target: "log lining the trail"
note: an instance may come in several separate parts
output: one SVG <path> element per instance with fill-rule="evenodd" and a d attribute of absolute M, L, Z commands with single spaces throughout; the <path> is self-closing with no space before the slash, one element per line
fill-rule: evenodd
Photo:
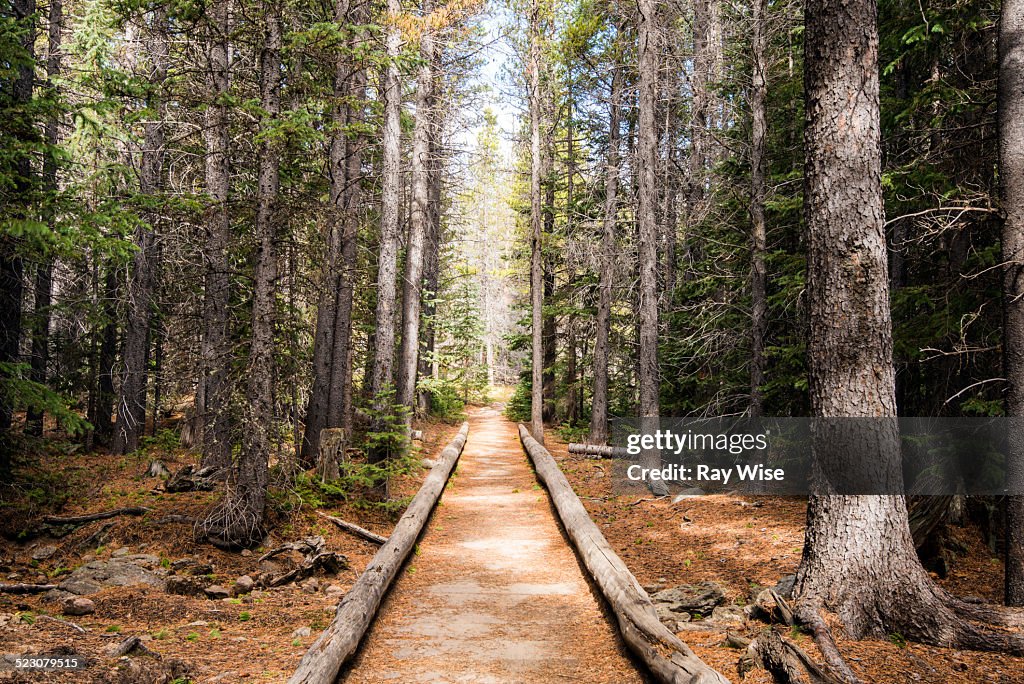
<path fill-rule="evenodd" d="M 390 535 L 339 605 L 333 621 L 312 645 L 303 657 L 287 684 L 331 684 L 335 682 L 343 664 L 353 655 L 374 617 L 385 594 L 420 535 L 444 488 L 466 442 L 470 424 L 466 422 L 452 441 L 440 454 L 436 463 Z"/>
<path fill-rule="evenodd" d="M 594 523 L 550 453 L 532 437 L 524 426 L 519 425 L 521 441 L 533 464 L 538 477 L 548 491 L 560 520 L 574 546 L 617 619 L 622 636 L 627 645 L 647 666 L 656 679 L 664 684 L 729 684 L 729 680 L 706 664 L 684 643 L 659 621 L 649 597 Z"/>

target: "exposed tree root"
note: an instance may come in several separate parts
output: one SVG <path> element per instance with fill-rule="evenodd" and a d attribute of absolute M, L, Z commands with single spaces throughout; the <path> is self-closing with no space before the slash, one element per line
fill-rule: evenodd
<path fill-rule="evenodd" d="M 959 598 L 946 593 L 946 602 L 952 609 L 970 620 L 981 622 L 1003 627 L 1018 628 L 1024 627 L 1024 609 L 1016 608 L 1010 608 L 986 603 L 976 600 Z"/>
<path fill-rule="evenodd" d="M 227 550 L 234 550 L 247 548 L 259 545 L 267 533 L 262 523 L 262 506 L 251 501 L 244 493 L 236 497 L 229 492 L 214 508 L 206 519 L 196 523 L 194 527 L 194 535 L 197 541 L 208 541 L 215 546 Z"/>
<path fill-rule="evenodd" d="M 803 599 L 797 601 L 793 614 L 797 621 L 810 630 L 817 646 L 830 670 L 839 680 L 848 684 L 863 684 L 861 680 L 854 672 L 842 657 L 836 645 L 829 628 L 821 616 L 819 603 Z"/>

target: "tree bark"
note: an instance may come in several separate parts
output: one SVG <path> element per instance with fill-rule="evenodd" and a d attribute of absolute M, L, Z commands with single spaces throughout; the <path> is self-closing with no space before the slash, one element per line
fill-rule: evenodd
<path fill-rule="evenodd" d="M 280 7 L 275 4 L 267 9 L 264 41 L 260 56 L 260 77 L 261 107 L 265 113 L 262 125 L 265 140 L 260 143 L 255 234 L 257 240 L 251 316 L 251 339 L 246 371 L 247 384 L 241 452 L 232 464 L 224 499 L 202 524 L 203 533 L 215 545 L 227 548 L 247 547 L 260 543 L 264 535 L 263 516 L 268 480 L 268 463 L 273 422 L 273 391 L 275 284 L 277 276 L 277 259 L 275 251 L 275 211 L 279 189 L 280 150 L 273 134 L 281 109 L 280 96 L 282 35 Z"/>
<path fill-rule="evenodd" d="M 379 430 L 384 427 L 382 421 L 392 410 L 392 398 L 387 395 L 394 390 L 394 364 L 396 325 L 397 262 L 399 242 L 399 212 L 402 192 L 400 166 L 400 125 L 401 89 L 398 63 L 401 47 L 401 31 L 398 24 L 401 7 L 401 0 L 387 0 L 387 64 L 385 68 L 383 88 L 384 114 L 382 141 L 381 239 L 378 260 L 375 342 L 371 372 L 371 388 L 373 404 Z M 389 456 L 388 451 L 375 449 L 370 456 L 371 462 L 380 462 Z"/>
<path fill-rule="evenodd" d="M 531 184 L 530 188 L 531 208 L 531 264 L 530 271 L 532 346 L 531 397 L 531 434 L 540 444 L 544 444 L 543 399 L 543 279 L 542 250 L 543 246 L 541 184 L 542 167 L 541 148 L 541 132 L 540 25 L 540 0 L 532 0 L 530 19 L 530 38 L 528 64 L 530 124 L 531 128 Z"/>
<path fill-rule="evenodd" d="M 429 211 L 430 130 L 435 112 L 435 78 L 433 73 L 435 46 L 434 36 L 429 28 L 421 36 L 420 56 L 422 61 L 417 77 L 416 114 L 412 155 L 412 206 L 406 255 L 406 271 L 403 286 L 403 329 L 399 356 L 400 362 L 398 381 L 398 402 L 408 410 L 403 416 L 407 429 L 411 422 L 414 407 L 418 365 L 420 318 L 425 245 L 428 231 Z M 422 0 L 422 15 L 429 18 L 433 8 L 433 0 Z"/>
<path fill-rule="evenodd" d="M 751 192 L 750 205 L 751 227 L 751 341 L 750 396 L 749 413 L 755 417 L 761 416 L 764 410 L 762 385 L 764 384 L 766 363 L 764 345 L 767 326 L 767 281 L 765 261 L 766 247 L 765 187 L 766 181 L 766 97 L 767 93 L 766 54 L 766 20 L 767 0 L 752 0 L 752 80 L 750 100 L 752 132 L 751 137 Z"/>
<path fill-rule="evenodd" d="M 35 295 L 32 337 L 31 379 L 35 382 L 46 385 L 49 360 L 49 339 L 51 320 L 53 258 L 46 254 L 38 266 L 35 281 Z M 60 77 L 61 63 L 61 46 L 63 13 L 62 0 L 50 0 L 47 25 L 48 39 L 46 69 L 48 90 L 56 89 L 55 80 Z M 45 150 L 42 170 L 42 191 L 56 196 L 58 190 L 57 167 L 54 151 L 59 137 L 59 116 L 51 115 L 46 122 L 44 132 L 44 142 L 51 149 Z M 42 438 L 44 427 L 44 412 L 30 407 L 26 417 L 26 432 Z M 48 218 L 52 221 L 54 209 L 47 209 Z"/>
<path fill-rule="evenodd" d="M 435 324 L 436 302 L 438 291 L 440 264 L 441 232 L 442 152 L 440 140 L 441 123 L 438 116 L 431 130 L 430 157 L 430 175 L 428 205 L 428 231 L 426 246 L 423 287 L 428 295 L 423 301 L 422 316 L 425 320 L 419 356 L 419 376 L 424 377 L 431 374 L 434 358 L 436 330 Z M 429 392 L 422 391 L 418 393 L 418 412 L 420 416 L 428 414 L 430 397 Z M 439 80 L 440 60 L 435 69 L 435 77 Z"/>
<path fill-rule="evenodd" d="M 637 129 L 638 202 L 640 291 L 638 304 L 639 326 L 639 412 L 641 417 L 657 419 L 659 415 L 658 323 L 657 191 L 655 185 L 655 171 L 657 167 L 657 150 L 656 99 L 659 73 L 657 7 L 656 0 L 639 0 L 639 114 Z"/>
<path fill-rule="evenodd" d="M 135 241 L 136 251 L 128 284 L 128 313 L 125 323 L 125 339 L 122 353 L 123 373 L 116 409 L 117 415 L 112 452 L 118 455 L 135 451 L 145 430 L 146 412 L 147 367 L 152 312 L 159 268 L 156 227 L 159 217 L 157 212 L 152 212 L 136 230 Z M 154 11 L 147 42 L 150 58 L 148 83 L 151 89 L 146 107 L 151 111 L 145 124 L 140 176 L 140 190 L 143 195 L 155 196 L 162 190 L 164 147 L 164 117 L 166 109 L 161 91 L 168 69 L 169 44 L 166 9 L 161 6 Z"/>
<path fill-rule="evenodd" d="M 1006 415 L 1013 419 L 1011 442 L 1014 471 L 1010 475 L 1018 493 L 1024 485 L 1024 463 L 1024 438 L 1018 426 L 1024 415 L 1024 3 L 1020 0 L 1003 0 L 999 31 L 999 74 L 998 97 L 999 131 L 999 172 L 1004 216 L 1002 231 L 1002 250 L 1005 267 L 1004 282 L 1004 363 L 1008 387 L 1006 398 Z M 1024 494 L 1006 498 L 1005 604 L 1011 606 L 1024 606 Z"/>
<path fill-rule="evenodd" d="M 605 192 L 600 249 L 599 297 L 595 326 L 594 367 L 592 404 L 589 441 L 595 444 L 604 444 L 608 439 L 608 401 L 609 347 L 611 308 L 613 294 L 618 202 L 619 168 L 619 123 L 621 91 L 621 71 L 617 42 L 612 67 L 609 91 L 609 127 L 605 177 Z"/>
<path fill-rule="evenodd" d="M 229 89 L 229 0 L 214 0 L 208 8 L 206 47 L 207 68 L 206 79 L 208 106 L 206 112 L 204 136 L 206 145 L 205 176 L 206 191 L 211 201 L 206 212 L 207 241 L 204 247 L 205 277 L 201 350 L 202 372 L 200 391 L 197 396 L 197 415 L 202 437 L 203 466 L 228 467 L 231 457 L 230 394 L 230 357 L 229 324 L 230 284 L 228 250 L 231 237 L 230 218 L 228 208 L 229 193 L 230 137 L 228 108 L 224 101 Z"/>

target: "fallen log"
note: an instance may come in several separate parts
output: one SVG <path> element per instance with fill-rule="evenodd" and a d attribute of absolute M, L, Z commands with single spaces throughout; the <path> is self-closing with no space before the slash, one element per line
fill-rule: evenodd
<path fill-rule="evenodd" d="M 145 507 L 126 507 L 98 513 L 67 517 L 51 516 L 47 516 L 42 519 L 44 524 L 51 525 L 81 525 L 90 522 L 117 517 L 123 515 L 144 515 L 152 510 Z"/>
<path fill-rule="evenodd" d="M 469 427 L 465 422 L 457 435 L 441 453 L 436 464 L 411 502 L 386 543 L 380 548 L 365 570 L 340 603 L 333 621 L 312 645 L 303 657 L 287 684 L 333 684 L 343 664 L 353 654 L 375 615 L 384 595 L 411 551 L 444 488 L 465 444 Z"/>
<path fill-rule="evenodd" d="M 627 458 L 629 455 L 626 449 L 622 447 L 577 443 L 569 443 L 568 450 L 570 454 L 584 455 L 598 459 L 605 458 Z"/>
<path fill-rule="evenodd" d="M 387 542 L 387 537 L 378 534 L 342 519 L 317 511 L 320 515 L 341 529 L 351 533 L 375 544 L 382 545 Z"/>
<path fill-rule="evenodd" d="M 56 584 L 9 583 L 0 583 L 0 593 L 21 594 L 33 594 L 46 592 L 57 588 Z"/>
<path fill-rule="evenodd" d="M 594 523 L 549 452 L 532 437 L 523 425 L 519 425 L 520 437 L 540 480 L 546 487 L 561 522 L 582 560 L 616 617 L 624 640 L 629 648 L 645 663 L 657 681 L 666 684 L 728 684 L 728 679 L 708 666 L 684 643 L 661 623 L 649 597 Z"/>

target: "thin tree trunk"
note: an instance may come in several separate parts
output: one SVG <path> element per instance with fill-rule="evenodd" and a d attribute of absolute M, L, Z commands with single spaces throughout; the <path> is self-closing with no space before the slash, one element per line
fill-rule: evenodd
<path fill-rule="evenodd" d="M 101 328 L 97 358 L 97 382 L 94 414 L 90 421 L 94 427 L 95 445 L 110 446 L 113 433 L 113 424 L 112 420 L 115 398 L 114 378 L 117 355 L 117 323 L 116 316 L 117 284 L 117 274 L 112 266 L 107 269 L 100 306 L 101 316 L 103 323 Z"/>
<path fill-rule="evenodd" d="M 750 202 L 751 232 L 751 327 L 750 414 L 755 417 L 763 415 L 763 390 L 766 364 L 764 343 L 767 327 L 767 281 L 765 261 L 766 245 L 765 191 L 766 175 L 766 97 L 767 93 L 766 70 L 766 0 L 752 0 L 752 67 L 753 77 L 750 102 L 752 125 L 751 154 L 751 197 Z"/>
<path fill-rule="evenodd" d="M 51 312 L 53 259 L 46 254 L 37 268 L 35 283 L 35 295 L 32 337 L 31 378 L 34 382 L 46 385 L 49 359 L 49 336 L 51 320 Z M 46 70 L 47 76 L 47 88 L 53 90 L 56 86 L 54 80 L 60 76 L 61 64 L 61 33 L 63 14 L 62 0 L 50 0 L 47 25 L 48 40 Z M 58 141 L 59 118 L 55 114 L 46 121 L 43 142 L 52 149 L 45 151 L 42 172 L 42 191 L 55 195 L 58 189 L 56 160 L 52 152 Z M 39 437 L 43 437 L 44 423 L 44 412 L 30 407 L 26 419 L 26 432 Z M 53 209 L 47 209 L 52 221 Z"/>
<path fill-rule="evenodd" d="M 229 548 L 250 546 L 261 542 L 264 535 L 263 516 L 268 480 L 268 463 L 273 422 L 273 390 L 275 283 L 277 276 L 277 259 L 275 251 L 275 211 L 279 189 L 280 150 L 272 135 L 267 135 L 260 146 L 255 234 L 257 240 L 251 318 L 252 331 L 246 372 L 247 384 L 241 452 L 232 465 L 225 498 L 203 524 L 203 532 L 216 545 Z M 267 10 L 264 42 L 260 57 L 260 79 L 261 105 L 265 114 L 263 125 L 266 133 L 272 131 L 280 114 L 281 57 L 282 37 L 280 7 L 275 5 Z"/>
<path fill-rule="evenodd" d="M 1000 62 L 998 103 L 999 123 L 999 168 L 1004 216 L 1002 235 L 1003 260 L 1006 265 L 1004 280 L 1004 365 L 1009 387 L 1006 397 L 1006 413 L 1018 425 L 1024 416 L 1024 2 L 1020 0 L 1003 0 L 999 33 Z M 1024 494 L 1006 498 L 1005 603 L 1010 606 L 1024 606 Z M 1018 426 L 1013 424 L 1012 441 L 1015 471 L 1010 474 L 1018 493 L 1024 485 L 1024 438 Z"/>
<path fill-rule="evenodd" d="M 429 208 L 430 129 L 435 112 L 435 80 L 433 72 L 435 45 L 434 37 L 429 29 L 422 34 L 420 54 L 422 60 L 417 79 L 416 114 L 412 155 L 412 206 L 406 255 L 406 270 L 403 288 L 403 329 L 399 356 L 400 362 L 398 381 L 398 403 L 409 410 L 403 415 L 407 428 L 411 421 L 414 405 L 418 364 L 421 300 L 425 244 L 428 230 Z M 432 0 L 422 0 L 422 12 L 425 17 L 429 16 L 433 8 Z"/>
<path fill-rule="evenodd" d="M 540 34 L 540 0 L 532 0 L 530 20 L 530 38 L 528 72 L 529 80 L 529 100 L 531 135 L 531 268 L 530 272 L 531 292 L 532 350 L 531 434 L 542 446 L 544 442 L 543 403 L 543 278 L 542 254 L 543 238 L 542 229 L 541 172 L 542 168 L 541 149 Z"/>
<path fill-rule="evenodd" d="M 208 11 L 207 38 L 207 107 L 204 133 L 206 145 L 205 175 L 206 191 L 212 201 L 206 212 L 207 240 L 204 250 L 205 279 L 201 352 L 202 368 L 202 387 L 199 395 L 198 422 L 202 429 L 203 466 L 228 467 L 231 458 L 230 397 L 230 357 L 229 324 L 230 284 L 228 250 L 231 237 L 230 219 L 228 210 L 230 147 L 228 108 L 224 101 L 229 89 L 229 0 L 214 0 Z"/>
<path fill-rule="evenodd" d="M 547 423 L 556 421 L 556 406 L 555 367 L 557 356 L 557 322 L 554 312 L 544 314 L 542 327 L 543 405 L 542 418 Z M 543 223 L 542 229 L 544 235 L 553 235 L 555 219 L 554 213 L 555 191 L 555 181 L 552 168 L 553 144 L 549 137 L 545 136 L 542 155 L 544 162 L 542 174 L 544 182 Z M 543 279 L 543 291 L 544 301 L 552 302 L 555 292 L 555 255 L 542 253 Z"/>
<path fill-rule="evenodd" d="M 378 430 L 386 429 L 385 424 L 386 417 L 391 414 L 393 397 L 388 396 L 394 389 L 394 363 L 396 328 L 397 261 L 399 244 L 399 215 L 402 191 L 400 133 L 401 86 L 398 65 L 401 48 L 401 31 L 399 25 L 401 6 L 400 0 L 387 0 L 387 64 L 385 68 L 383 88 L 384 116 L 382 139 L 382 171 L 381 238 L 378 260 L 375 340 L 371 370 L 371 393 Z M 390 456 L 390 449 L 374 449 L 370 456 L 370 462 L 378 463 Z"/>
<path fill-rule="evenodd" d="M 419 376 L 424 377 L 432 374 L 433 357 L 435 346 L 435 324 L 436 302 L 440 271 L 442 166 L 441 162 L 440 129 L 439 121 L 435 120 L 431 133 L 430 175 L 428 206 L 429 210 L 428 231 L 423 286 L 428 295 L 424 300 L 422 316 L 425 320 L 419 356 Z M 418 395 L 418 413 L 425 416 L 429 410 L 430 393 L 422 390 Z M 435 75 L 440 71 L 438 64 Z"/>
<path fill-rule="evenodd" d="M 159 216 L 153 211 L 137 229 L 135 239 L 137 250 L 134 256 L 131 275 L 128 284 L 128 313 L 125 323 L 125 339 L 122 354 L 123 372 L 117 407 L 117 417 L 112 453 L 121 454 L 136 451 L 146 426 L 147 365 L 153 302 L 159 271 L 156 226 Z M 169 49 L 166 8 L 160 7 L 154 11 L 148 38 L 148 53 L 151 58 L 149 80 L 152 94 L 147 104 L 152 113 L 145 124 L 139 188 L 144 195 L 155 196 L 162 190 L 165 104 L 160 92 L 167 74 Z"/>
<path fill-rule="evenodd" d="M 619 124 L 621 89 L 621 81 L 618 48 L 616 43 L 615 60 L 611 67 L 612 71 L 609 98 L 609 123 L 608 146 L 605 181 L 605 196 L 600 253 L 599 298 L 596 321 L 593 391 L 589 441 L 594 444 L 604 444 L 608 439 L 608 387 L 610 319 L 613 290 L 618 203 L 619 167 Z"/>

